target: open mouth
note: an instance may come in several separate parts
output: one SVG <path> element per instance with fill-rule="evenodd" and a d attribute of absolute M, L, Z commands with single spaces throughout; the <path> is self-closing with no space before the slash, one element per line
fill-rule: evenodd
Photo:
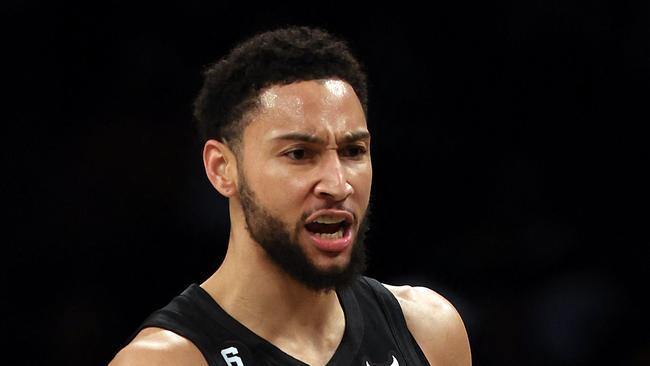
<path fill-rule="evenodd" d="M 346 232 L 352 225 L 343 219 L 333 219 L 326 217 L 320 217 L 314 221 L 305 225 L 305 228 L 312 234 L 322 239 L 330 240 L 335 239 L 340 239 L 344 237 Z"/>
<path fill-rule="evenodd" d="M 352 234 L 352 228 L 354 221 L 354 217 L 352 213 L 348 211 L 338 210 L 322 210 L 310 216 L 306 221 L 305 229 L 314 245 L 322 251 L 332 253 L 341 253 L 352 244 L 353 235 Z"/>

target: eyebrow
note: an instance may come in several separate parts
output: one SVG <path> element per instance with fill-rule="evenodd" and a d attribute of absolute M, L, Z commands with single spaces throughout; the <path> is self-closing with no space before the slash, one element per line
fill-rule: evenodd
<path fill-rule="evenodd" d="M 293 132 L 285 134 L 273 138 L 273 140 L 298 141 L 315 144 L 325 144 L 325 140 L 315 135 L 297 132 Z M 348 132 L 343 135 L 339 143 L 349 143 L 370 138 L 370 132 L 363 130 L 359 130 L 361 131 Z"/>

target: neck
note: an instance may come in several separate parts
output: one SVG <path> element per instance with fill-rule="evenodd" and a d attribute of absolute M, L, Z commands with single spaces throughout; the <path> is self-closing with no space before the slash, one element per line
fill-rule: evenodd
<path fill-rule="evenodd" d="M 245 326 L 268 341 L 277 345 L 287 343 L 304 344 L 305 339 L 315 340 L 314 348 L 336 347 L 342 336 L 345 325 L 343 313 L 335 291 L 314 291 L 293 279 L 269 260 L 264 250 L 247 235 L 239 235 L 232 231 L 227 253 L 223 263 L 215 273 L 201 285 L 225 311 Z"/>

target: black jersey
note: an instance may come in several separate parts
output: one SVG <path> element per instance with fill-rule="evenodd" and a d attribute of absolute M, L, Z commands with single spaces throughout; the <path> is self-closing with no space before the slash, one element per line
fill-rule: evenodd
<path fill-rule="evenodd" d="M 372 278 L 360 277 L 352 286 L 337 290 L 338 297 L 344 312 L 346 325 L 341 342 L 327 365 L 346 366 L 350 365 L 359 366 L 414 366 L 429 365 L 422 351 L 408 330 L 401 308 L 396 298 L 380 283 Z M 225 312 L 204 289 L 193 283 L 180 295 L 176 297 L 165 307 L 152 313 L 134 334 L 147 327 L 157 327 L 169 330 L 186 338 L 196 345 L 210 366 L 264 366 L 268 365 L 287 366 L 305 366 L 304 362 L 297 360 L 254 333 Z"/>

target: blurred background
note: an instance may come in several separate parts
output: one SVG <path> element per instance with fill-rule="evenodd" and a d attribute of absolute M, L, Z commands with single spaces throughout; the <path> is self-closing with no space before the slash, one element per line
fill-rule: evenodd
<path fill-rule="evenodd" d="M 217 269 L 225 252 L 228 232 L 227 203 L 213 190 L 203 172 L 201 150 L 192 119 L 192 102 L 201 85 L 201 70 L 240 41 L 257 32 L 288 24 L 320 26 L 347 40 L 369 74 L 369 126 L 373 135 L 373 212 L 369 237 L 370 263 L 368 274 L 386 283 L 430 286 L 453 302 L 465 320 L 476 365 L 650 365 L 647 211 L 646 207 L 647 135 L 642 132 L 650 119 L 650 3 L 639 1 L 479 1 L 358 5 L 351 2 L 208 2 L 191 0 L 177 3 L 91 2 L 78 3 L 13 0 L 1 5 L 3 79 L 2 168 L 3 223 L 1 329 L 9 349 L 3 365 L 105 365 L 143 319 L 193 282 L 201 282 Z"/>

